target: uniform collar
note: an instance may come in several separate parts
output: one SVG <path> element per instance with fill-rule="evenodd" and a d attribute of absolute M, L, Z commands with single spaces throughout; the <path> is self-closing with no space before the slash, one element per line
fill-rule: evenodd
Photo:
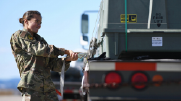
<path fill-rule="evenodd" d="M 29 33 L 27 29 L 23 28 L 23 31 L 28 32 L 31 36 L 30 31 Z M 34 35 L 37 35 L 37 33 L 34 33 Z"/>
<path fill-rule="evenodd" d="M 28 31 L 28 30 L 24 28 L 23 27 L 23 31 L 29 32 Z"/>

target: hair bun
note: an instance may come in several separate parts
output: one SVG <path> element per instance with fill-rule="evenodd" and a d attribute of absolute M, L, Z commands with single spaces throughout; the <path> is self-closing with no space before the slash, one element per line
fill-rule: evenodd
<path fill-rule="evenodd" d="M 34 19 L 34 14 L 36 14 L 40 16 L 42 19 L 40 12 L 38 11 L 29 11 L 25 12 L 22 18 L 19 18 L 19 23 L 23 24 L 24 27 L 24 21 L 26 18 L 27 21 L 32 19 L 33 17 Z"/>
<path fill-rule="evenodd" d="M 23 24 L 23 18 L 19 18 L 19 22 Z"/>

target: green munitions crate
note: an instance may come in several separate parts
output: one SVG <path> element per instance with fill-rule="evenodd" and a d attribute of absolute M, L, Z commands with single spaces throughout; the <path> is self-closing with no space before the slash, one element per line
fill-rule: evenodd
<path fill-rule="evenodd" d="M 181 0 L 153 0 L 153 2 L 150 1 L 152 0 L 127 0 L 127 2 L 125 5 L 125 0 L 102 0 L 100 7 L 100 16 L 98 34 L 98 41 L 100 41 L 101 36 L 105 38 L 103 38 L 103 43 L 100 49 L 100 53 L 105 52 L 106 52 L 107 57 L 114 59 L 118 58 L 119 54 L 123 51 L 135 51 L 140 52 L 138 51 L 151 52 L 180 52 L 181 50 L 181 14 L 180 10 L 181 8 L 180 3 L 181 5 Z M 127 25 L 125 22 L 125 14 L 127 14 Z M 126 7 L 127 9 L 124 8 Z"/>

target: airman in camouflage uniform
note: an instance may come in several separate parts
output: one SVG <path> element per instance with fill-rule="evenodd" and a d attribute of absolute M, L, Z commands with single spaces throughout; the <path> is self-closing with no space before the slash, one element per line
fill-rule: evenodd
<path fill-rule="evenodd" d="M 70 61 L 78 60 L 77 59 L 77 54 L 69 50 L 65 50 L 64 48 L 58 48 L 53 45 L 48 45 L 48 43 L 42 37 L 37 34 L 38 30 L 36 28 L 40 29 L 40 23 L 36 20 L 40 19 L 41 15 L 38 11 L 29 11 L 24 14 L 23 19 L 27 18 L 26 19 L 21 21 L 19 22 L 23 23 L 24 29 L 18 31 L 13 34 L 10 40 L 12 51 L 13 54 L 18 67 L 21 79 L 19 83 L 17 88 L 18 88 L 21 93 L 22 91 L 23 97 L 23 101 L 58 101 L 58 98 L 55 89 L 55 87 L 51 79 L 51 75 L 50 70 L 58 72 L 61 72 L 61 69 L 63 64 L 63 60 L 57 56 L 62 55 L 66 54 L 70 55 L 70 58 L 65 60 L 65 70 L 69 69 Z M 34 20 L 36 21 L 32 23 L 37 24 L 34 28 L 30 26 L 29 28 L 25 27 L 26 21 L 29 25 L 32 22 L 28 22 L 32 20 L 33 18 L 37 18 L 37 15 L 39 18 Z"/>

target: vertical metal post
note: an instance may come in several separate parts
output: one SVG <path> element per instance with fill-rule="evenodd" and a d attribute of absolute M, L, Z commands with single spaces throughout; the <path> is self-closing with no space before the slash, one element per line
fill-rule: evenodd
<path fill-rule="evenodd" d="M 152 12 L 153 0 L 150 0 L 149 10 L 148 23 L 148 27 L 147 25 L 148 29 L 150 29 L 151 19 Z"/>

